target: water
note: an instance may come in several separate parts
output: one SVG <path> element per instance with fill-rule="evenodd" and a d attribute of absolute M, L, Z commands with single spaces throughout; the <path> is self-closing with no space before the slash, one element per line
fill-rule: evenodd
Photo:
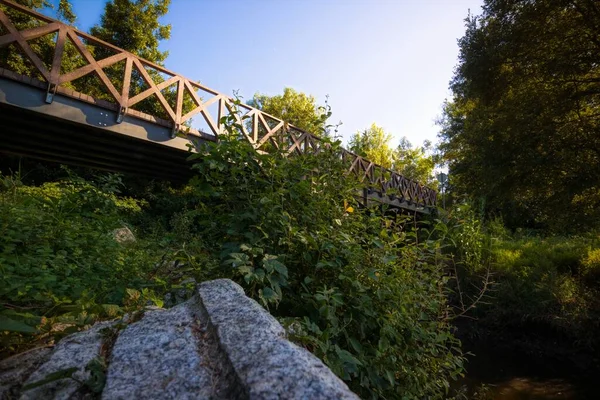
<path fill-rule="evenodd" d="M 471 394 L 477 391 L 487 394 L 478 398 L 500 400 L 575 400 L 600 399 L 600 391 L 597 384 L 598 374 L 588 370 L 586 374 L 579 372 L 577 361 L 553 359 L 542 356 L 536 357 L 526 352 L 499 346 L 492 342 L 482 344 L 465 346 L 467 350 L 476 355 L 468 357 L 467 376 L 459 383 L 467 386 Z"/>

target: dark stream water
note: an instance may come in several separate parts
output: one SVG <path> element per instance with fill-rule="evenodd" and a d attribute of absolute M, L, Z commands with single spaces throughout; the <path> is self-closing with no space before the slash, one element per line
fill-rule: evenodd
<path fill-rule="evenodd" d="M 485 399 L 506 400 L 577 400 L 600 399 L 600 376 L 596 367 L 589 369 L 589 360 L 594 358 L 584 354 L 578 357 L 562 360 L 558 358 L 533 356 L 524 351 L 502 346 L 496 346 L 492 343 L 472 345 L 467 344 L 466 349 L 475 354 L 468 357 L 467 374 L 461 383 L 469 388 L 471 393 L 477 390 L 486 392 Z"/>

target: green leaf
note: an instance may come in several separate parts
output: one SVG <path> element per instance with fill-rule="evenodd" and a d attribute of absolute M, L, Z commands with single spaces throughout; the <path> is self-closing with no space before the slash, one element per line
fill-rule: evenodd
<path fill-rule="evenodd" d="M 262 289 L 262 297 L 267 300 L 277 299 L 277 295 L 275 291 L 268 287 L 266 287 Z"/>
<path fill-rule="evenodd" d="M 379 248 L 383 248 L 384 246 L 383 242 L 382 242 L 378 239 L 374 239 L 373 238 L 372 243 Z"/>
<path fill-rule="evenodd" d="M 398 259 L 398 256 L 392 254 L 388 254 L 383 257 L 383 262 L 386 264 L 392 263 Z"/>
<path fill-rule="evenodd" d="M 18 332 L 25 333 L 35 333 L 37 329 L 24 323 L 19 321 L 14 320 L 0 314 L 0 331 Z"/>
<path fill-rule="evenodd" d="M 349 342 L 353 349 L 358 353 L 362 353 L 362 347 L 359 341 L 354 338 L 349 338 Z"/>
<path fill-rule="evenodd" d="M 266 259 L 263 263 L 267 271 L 271 272 L 274 270 L 286 278 L 288 277 L 288 270 L 286 266 L 282 263 L 276 259 Z"/>
<path fill-rule="evenodd" d="M 252 247 L 246 244 L 241 244 L 239 247 L 240 250 L 243 251 L 251 251 L 252 249 Z"/>
<path fill-rule="evenodd" d="M 47 375 L 42 379 L 26 385 L 22 389 L 23 391 L 27 391 L 46 384 L 62 379 L 71 378 L 74 373 L 79 369 L 75 367 L 72 367 L 54 372 Z"/>
<path fill-rule="evenodd" d="M 336 346 L 336 352 L 338 356 L 343 362 L 359 366 L 363 365 L 360 361 L 349 352 L 340 348 Z"/>
<path fill-rule="evenodd" d="M 368 277 L 372 279 L 377 281 L 379 280 L 379 276 L 377 274 L 377 270 L 373 270 L 375 269 L 368 271 Z"/>
<path fill-rule="evenodd" d="M 387 370 L 385 371 L 386 377 L 391 385 L 394 386 L 395 384 L 395 379 L 394 372 L 389 370 Z"/>

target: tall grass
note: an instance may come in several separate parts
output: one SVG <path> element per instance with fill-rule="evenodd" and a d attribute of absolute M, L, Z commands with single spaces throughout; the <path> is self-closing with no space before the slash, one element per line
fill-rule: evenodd
<path fill-rule="evenodd" d="M 463 295 L 473 297 L 480 286 L 482 271 L 488 271 L 491 278 L 490 289 L 480 304 L 473 308 L 472 317 L 495 328 L 535 327 L 550 335 L 563 336 L 584 347 L 597 347 L 600 341 L 600 236 L 596 233 L 586 233 L 579 236 L 550 236 L 520 232 L 509 233 L 498 219 L 484 223 L 476 217 L 476 213 L 467 205 L 455 210 L 450 219 L 453 239 L 451 252 L 455 255 L 460 286 Z"/>

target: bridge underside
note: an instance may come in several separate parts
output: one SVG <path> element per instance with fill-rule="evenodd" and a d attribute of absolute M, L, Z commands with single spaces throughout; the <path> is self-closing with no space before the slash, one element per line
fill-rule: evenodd
<path fill-rule="evenodd" d="M 186 159 L 189 154 L 187 148 L 189 141 L 183 138 L 171 138 L 171 129 L 128 116 L 120 124 L 116 123 L 118 113 L 57 94 L 51 104 L 45 103 L 45 91 L 7 80 L 1 79 L 0 92 L 0 153 L 19 155 L 43 160 L 104 170 L 142 175 L 171 180 L 180 181 L 187 179 L 192 174 Z"/>

